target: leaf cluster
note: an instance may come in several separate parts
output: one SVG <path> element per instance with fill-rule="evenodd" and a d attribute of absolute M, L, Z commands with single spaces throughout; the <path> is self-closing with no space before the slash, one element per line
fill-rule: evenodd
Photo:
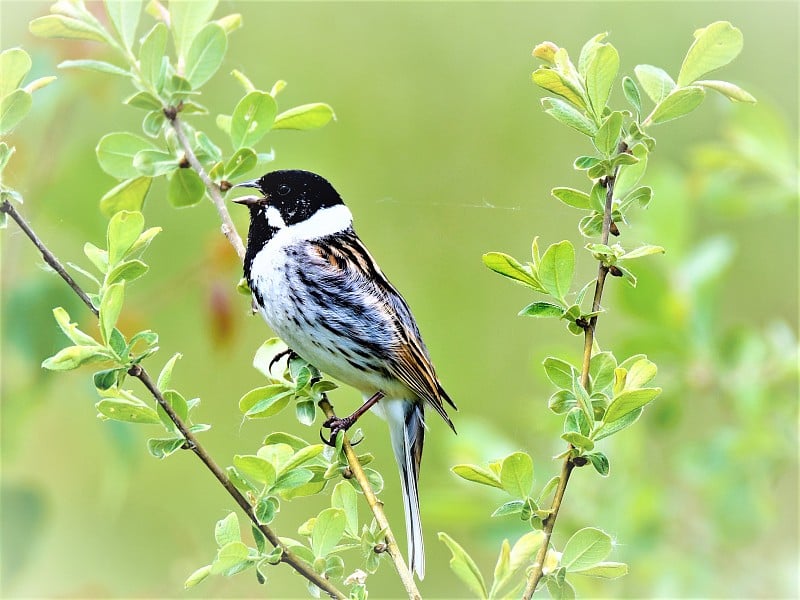
<path fill-rule="evenodd" d="M 151 1 L 144 12 L 155 22 L 137 39 L 143 13 L 141 0 L 107 0 L 104 4 L 109 23 L 109 28 L 87 8 L 82 0 L 60 0 L 51 7 L 51 14 L 34 20 L 30 25 L 31 32 L 41 37 L 76 39 L 100 43 L 111 49 L 118 61 L 112 62 L 90 59 L 66 60 L 59 68 L 76 68 L 124 77 L 135 90 L 123 103 L 145 112 L 142 122 L 143 136 L 130 132 L 112 132 L 102 137 L 95 150 L 101 169 L 119 181 L 100 201 L 101 210 L 110 215 L 119 210 L 141 210 L 154 179 L 162 176 L 167 178 L 167 201 L 175 207 L 193 206 L 213 191 L 208 186 L 224 190 L 231 186 L 228 182 L 263 166 L 274 158 L 273 150 L 259 151 L 255 147 L 267 133 L 274 129 L 308 130 L 324 126 L 335 116 L 328 104 L 316 103 L 294 107 L 279 113 L 276 98 L 287 83 L 279 81 L 268 91 L 259 89 L 240 71 L 231 73 L 245 91 L 230 115 L 220 114 L 215 121 L 231 142 L 232 154 L 226 157 L 221 148 L 208 134 L 183 121 L 181 127 L 185 140 L 181 140 L 173 122 L 180 115 L 203 115 L 210 111 L 200 103 L 201 89 L 222 66 L 228 46 L 228 37 L 243 24 L 241 15 L 234 13 L 212 20 L 218 0 L 199 0 L 169 3 L 169 9 L 156 0 Z M 190 155 L 198 161 L 203 172 L 190 162 Z"/>

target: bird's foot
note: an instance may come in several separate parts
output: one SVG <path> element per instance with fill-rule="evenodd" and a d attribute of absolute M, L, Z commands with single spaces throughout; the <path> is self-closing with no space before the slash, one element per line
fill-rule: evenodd
<path fill-rule="evenodd" d="M 288 360 L 287 362 L 299 357 L 299 356 L 295 351 L 290 348 L 288 348 L 280 352 L 273 357 L 270 362 L 268 366 L 268 371 L 271 373 L 273 366 L 283 358 L 288 356 Z"/>
<path fill-rule="evenodd" d="M 352 415 L 347 417 L 341 418 L 334 416 L 327 419 L 322 425 L 322 427 L 330 430 L 330 435 L 327 439 L 323 434 L 322 430 L 320 430 L 320 437 L 324 444 L 332 447 L 336 447 L 336 439 L 339 433 L 344 433 L 355 423 L 356 419 Z M 351 445 L 357 445 L 358 442 Z"/>

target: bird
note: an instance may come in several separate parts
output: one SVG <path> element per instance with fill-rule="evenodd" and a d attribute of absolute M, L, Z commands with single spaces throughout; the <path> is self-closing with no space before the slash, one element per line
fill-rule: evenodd
<path fill-rule="evenodd" d="M 403 297 L 389 281 L 353 229 L 353 215 L 331 183 L 320 175 L 304 170 L 278 170 L 234 186 L 254 188 L 261 193 L 232 200 L 249 208 L 250 222 L 243 270 L 254 299 L 255 306 L 269 326 L 292 351 L 324 373 L 362 393 L 365 402 L 349 417 L 325 421 L 333 438 L 371 408 L 388 423 L 391 445 L 400 473 L 408 547 L 409 567 L 423 580 L 425 571 L 423 535 L 420 517 L 418 483 L 425 433 L 425 408 L 432 408 L 456 432 L 444 404 L 457 408 L 440 383 L 414 317 Z"/>

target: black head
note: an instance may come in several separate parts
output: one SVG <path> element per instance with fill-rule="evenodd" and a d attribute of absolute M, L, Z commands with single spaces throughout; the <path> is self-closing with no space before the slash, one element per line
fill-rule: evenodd
<path fill-rule="evenodd" d="M 241 183 L 234 187 L 250 187 L 258 189 L 264 196 L 260 199 L 250 197 L 233 201 L 249 206 L 253 218 L 259 213 L 264 214 L 264 208 L 271 207 L 277 209 L 285 225 L 290 226 L 304 221 L 315 214 L 320 209 L 343 204 L 341 197 L 327 180 L 312 172 L 301 170 L 281 170 L 270 172 L 258 179 Z"/>

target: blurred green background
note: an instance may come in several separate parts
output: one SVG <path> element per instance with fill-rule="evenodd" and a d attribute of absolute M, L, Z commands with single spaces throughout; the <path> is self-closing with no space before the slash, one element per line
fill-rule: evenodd
<path fill-rule="evenodd" d="M 551 186 L 588 186 L 570 164 L 589 149 L 587 140 L 543 114 L 531 77 L 533 45 L 550 39 L 576 55 L 586 38 L 605 30 L 621 54 L 621 73 L 647 62 L 676 73 L 696 27 L 727 19 L 744 31 L 745 51 L 719 77 L 740 84 L 760 99 L 759 106 L 734 106 L 714 94 L 689 118 L 653 129 L 659 143 L 647 175 L 656 199 L 621 239 L 665 245 L 668 254 L 641 262 L 638 290 L 612 280 L 598 332 L 600 344 L 621 359 L 642 351 L 658 364 L 662 394 L 637 425 L 604 445 L 612 465 L 609 479 L 583 469 L 571 481 L 553 540 L 559 548 L 578 527 L 599 526 L 619 541 L 611 559 L 630 563 L 630 576 L 610 582 L 573 577 L 579 594 L 589 597 L 796 597 L 798 593 L 798 444 L 797 320 L 798 310 L 798 4 L 790 2 L 267 3 L 222 1 L 217 15 L 241 11 L 245 27 L 231 36 L 227 61 L 208 87 L 204 103 L 215 113 L 229 113 L 241 90 L 227 73 L 236 67 L 267 89 L 276 78 L 288 80 L 280 106 L 323 100 L 335 108 L 339 121 L 315 133 L 275 132 L 266 139 L 278 152 L 274 168 L 306 168 L 329 177 L 354 211 L 358 232 L 413 308 L 445 387 L 459 406 L 456 437 L 432 417 L 421 480 L 429 575 L 419 589 L 430 598 L 468 596 L 447 566 L 449 554 L 434 534 L 445 530 L 469 550 L 489 577 L 501 542 L 525 532 L 514 518 L 489 519 L 503 495 L 465 483 L 448 471 L 454 463 L 486 461 L 520 448 L 534 455 L 539 485 L 556 473 L 561 420 L 545 408 L 551 390 L 539 363 L 549 354 L 576 360 L 583 344 L 560 324 L 516 317 L 531 295 L 481 266 L 480 254 L 494 249 L 525 257 L 535 234 L 548 244 L 567 237 L 580 246 L 576 212 L 548 197 Z M 144 428 L 96 420 L 90 372 L 48 373 L 38 364 L 66 343 L 51 317 L 52 306 L 63 305 L 84 325 L 90 320 L 61 281 L 45 271 L 28 241 L 13 226 L 2 232 L 2 597 L 303 597 L 305 585 L 287 568 L 277 568 L 265 589 L 251 575 L 208 580 L 190 592 L 181 590 L 185 576 L 214 557 L 213 524 L 233 507 L 223 490 L 188 452 L 158 462 L 146 453 Z M 218 462 L 228 464 L 234 454 L 253 452 L 270 427 L 314 439 L 319 425 L 305 429 L 287 412 L 272 420 L 243 424 L 235 402 L 261 379 L 249 362 L 269 330 L 234 290 L 241 268 L 220 234 L 216 215 L 209 202 L 183 211 L 168 207 L 158 186 L 144 208 L 147 223 L 164 229 L 149 251 L 150 274 L 130 289 L 121 328 L 127 332 L 147 327 L 160 332 L 162 351 L 149 363 L 155 372 L 174 351 L 184 352 L 173 379 L 177 388 L 204 401 L 197 415 L 214 426 L 202 439 Z M 116 129 L 139 130 L 141 112 L 119 105 L 130 90 L 112 76 L 64 70 L 55 84 L 36 94 L 33 112 L 15 133 L 10 183 L 25 195 L 24 215 L 62 260 L 83 263 L 82 243 L 104 241 L 105 221 L 97 209 L 99 197 L 115 183 L 98 168 L 93 150 L 101 135 Z M 92 43 L 41 41 L 26 33 L 29 19 L 47 13 L 48 3 L 1 1 L 2 47 L 24 46 L 34 58 L 34 76 L 54 73 L 61 59 L 100 57 Z M 383 422 L 367 416 L 365 449 L 376 453 L 389 517 L 403 537 L 399 486 Z M 275 526 L 287 536 L 327 501 L 319 498 L 285 503 Z M 397 596 L 401 589 L 388 563 L 368 585 L 374 599 Z M 356 393 L 341 390 L 333 399 L 343 414 L 358 402 Z M 211 115 L 192 121 L 222 142 Z M 579 274 L 589 280 L 595 266 L 586 253 Z M 248 217 L 234 207 L 242 233 Z"/>

